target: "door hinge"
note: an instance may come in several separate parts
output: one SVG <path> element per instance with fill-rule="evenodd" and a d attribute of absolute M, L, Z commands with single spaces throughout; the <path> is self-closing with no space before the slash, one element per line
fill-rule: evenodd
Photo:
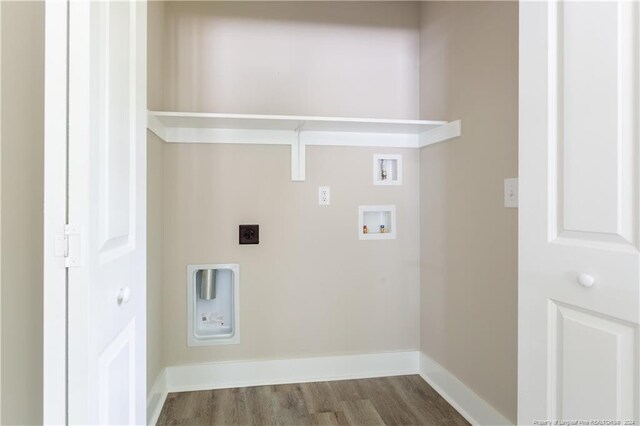
<path fill-rule="evenodd" d="M 56 236 L 55 243 L 55 256 L 60 257 L 64 257 L 65 263 L 65 267 L 77 267 L 81 266 L 81 258 L 80 254 L 81 242 L 81 235 L 80 226 L 76 225 L 68 224 L 64 228 L 64 234 Z"/>

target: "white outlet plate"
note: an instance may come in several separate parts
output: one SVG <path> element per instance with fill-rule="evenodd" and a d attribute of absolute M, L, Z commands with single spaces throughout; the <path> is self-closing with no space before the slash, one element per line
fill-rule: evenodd
<path fill-rule="evenodd" d="M 518 178 L 509 178 L 504 180 L 504 208 L 518 208 Z"/>
<path fill-rule="evenodd" d="M 321 186 L 318 193 L 319 199 L 318 198 L 319 205 L 330 205 L 330 188 L 327 186 Z"/>

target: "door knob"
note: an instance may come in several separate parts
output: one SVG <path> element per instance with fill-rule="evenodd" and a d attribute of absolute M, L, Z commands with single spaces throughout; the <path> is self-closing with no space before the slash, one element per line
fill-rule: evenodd
<path fill-rule="evenodd" d="M 588 274 L 584 273 L 580 273 L 577 278 L 578 283 L 584 287 L 590 288 L 589 287 L 593 286 L 593 285 L 595 281 L 594 277 Z"/>
<path fill-rule="evenodd" d="M 128 303 L 130 299 L 131 295 L 131 292 L 129 287 L 124 287 L 126 288 L 121 288 L 118 293 L 117 299 L 118 305 L 122 305 L 124 303 Z"/>

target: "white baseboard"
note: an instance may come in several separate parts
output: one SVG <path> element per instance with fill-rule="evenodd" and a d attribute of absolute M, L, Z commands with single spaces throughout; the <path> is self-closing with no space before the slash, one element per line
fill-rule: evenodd
<path fill-rule="evenodd" d="M 156 379 L 147 399 L 147 419 L 148 425 L 155 425 L 157 422 L 168 394 L 168 389 L 166 381 L 166 368 L 161 371 Z"/>
<path fill-rule="evenodd" d="M 513 424 L 454 376 L 439 364 L 424 353 L 420 353 L 420 376 L 467 420 L 474 425 L 510 425 Z"/>
<path fill-rule="evenodd" d="M 169 367 L 166 370 L 168 392 L 244 387 L 276 384 L 299 383 L 403 375 L 417 373 L 419 366 L 419 352 L 414 351 L 374 354 L 293 359 L 263 361 L 223 362 Z"/>
<path fill-rule="evenodd" d="M 254 386 L 382 377 L 415 374 L 419 374 L 450 404 L 473 425 L 507 425 L 511 423 L 445 369 L 423 353 L 416 351 L 386 353 L 310 358 L 258 361 L 219 362 L 166 367 L 157 378 L 148 399 L 148 423 L 151 425 L 156 423 L 168 393 L 172 392 L 206 390 Z"/>

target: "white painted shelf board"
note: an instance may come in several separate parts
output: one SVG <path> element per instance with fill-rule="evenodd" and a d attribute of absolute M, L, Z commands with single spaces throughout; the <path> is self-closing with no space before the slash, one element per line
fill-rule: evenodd
<path fill-rule="evenodd" d="M 157 119 L 162 126 L 166 128 L 216 129 L 259 130 L 296 130 L 325 132 L 381 133 L 418 135 L 447 124 L 447 121 L 407 120 L 360 118 L 326 117 L 277 115 L 205 113 L 168 112 L 162 111 L 149 111 L 149 116 Z"/>
<path fill-rule="evenodd" d="M 461 135 L 461 120 L 449 122 L 442 121 L 328 117 L 244 114 L 198 113 L 156 111 L 148 111 L 148 120 L 147 127 L 160 138 L 169 143 L 238 144 L 258 144 L 287 145 L 291 146 L 292 181 L 305 181 L 305 149 L 307 145 L 373 147 L 418 148 L 447 140 Z"/>

